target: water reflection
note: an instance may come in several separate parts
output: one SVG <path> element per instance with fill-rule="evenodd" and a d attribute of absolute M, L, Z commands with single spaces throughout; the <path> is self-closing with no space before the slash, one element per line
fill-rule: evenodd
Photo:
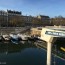
<path fill-rule="evenodd" d="M 0 62 L 4 63 L 5 61 L 6 63 L 6 65 L 46 65 L 46 55 L 45 57 L 46 53 L 43 52 L 43 50 L 36 48 L 36 46 L 30 42 L 28 43 L 29 42 L 25 42 L 25 44 L 18 44 L 6 43 L 8 44 L 4 43 L 0 43 Z M 42 61 L 42 59 L 43 59 L 43 60 Z"/>
<path fill-rule="evenodd" d="M 16 53 L 16 52 L 21 52 L 21 50 L 25 49 L 25 48 L 29 48 L 29 47 L 35 47 L 35 45 L 34 44 L 32 44 L 32 42 L 29 43 L 28 42 L 25 42 L 23 41 L 23 43 L 15 44 L 10 42 L 0 42 L 0 53 L 6 53 L 7 54 L 7 53 Z M 23 43 L 25 43 L 23 44 Z"/>
<path fill-rule="evenodd" d="M 0 42 L 0 64 L 5 63 L 7 65 L 46 65 L 46 58 L 47 58 L 46 54 L 47 54 L 44 48 L 43 49 L 39 48 L 37 48 L 33 43 L 35 42 L 31 41 L 33 42 L 29 41 L 25 41 L 25 42 L 17 44 L 14 44 L 10 42 L 9 43 L 7 42 Z M 56 65 L 65 65 L 65 60 L 63 60 L 59 58 L 56 56 L 52 55 L 52 65 L 54 65 L 54 59 L 56 63 Z M 57 53 L 56 52 L 56 54 L 57 54 Z"/>

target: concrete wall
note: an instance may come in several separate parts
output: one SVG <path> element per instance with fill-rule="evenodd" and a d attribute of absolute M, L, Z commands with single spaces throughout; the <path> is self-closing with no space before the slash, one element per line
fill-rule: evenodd
<path fill-rule="evenodd" d="M 34 36 L 41 36 L 41 29 L 37 28 L 32 28 L 31 31 L 31 35 Z"/>
<path fill-rule="evenodd" d="M 18 33 L 22 33 L 23 31 L 23 33 L 27 31 L 29 28 L 27 27 L 0 27 L 0 34 L 6 34 L 15 33 L 13 32 Z"/>

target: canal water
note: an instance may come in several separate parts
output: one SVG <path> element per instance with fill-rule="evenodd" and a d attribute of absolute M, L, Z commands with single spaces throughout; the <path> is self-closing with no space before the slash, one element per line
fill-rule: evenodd
<path fill-rule="evenodd" d="M 17 44 L 9 43 L 5 42 L 7 43 L 1 42 L 0 45 L 0 65 L 46 65 L 46 58 L 47 58 L 46 54 L 47 54 L 45 49 L 44 48 L 40 49 L 42 48 L 37 48 L 33 43 L 35 42 L 28 42 Z M 51 60 L 52 64 L 53 65 L 65 65 L 65 60 L 61 59 L 55 55 L 52 54 L 52 62 Z M 55 60 L 55 64 L 54 63 Z"/>

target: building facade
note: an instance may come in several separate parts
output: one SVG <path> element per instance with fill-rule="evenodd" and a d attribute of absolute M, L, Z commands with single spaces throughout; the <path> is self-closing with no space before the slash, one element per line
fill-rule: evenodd
<path fill-rule="evenodd" d="M 18 11 L 16 11 L 12 10 L 14 11 L 10 10 L 5 11 L 1 10 L 0 13 L 0 26 L 3 27 L 15 27 L 28 26 L 43 26 L 51 24 L 50 23 L 50 18 L 51 17 L 47 16 L 40 15 L 36 17 L 30 16 L 26 16 L 22 15 L 22 13 Z"/>
<path fill-rule="evenodd" d="M 5 26 L 6 25 L 7 19 L 7 12 L 2 10 L 0 12 L 0 26 Z M 4 22 L 5 24 L 3 24 Z"/>
<path fill-rule="evenodd" d="M 14 18 L 17 17 L 21 16 L 21 12 L 8 10 L 6 11 L 1 10 L 0 13 L 0 26 L 5 27 L 11 26 L 12 24 L 10 23 L 14 23 Z"/>
<path fill-rule="evenodd" d="M 48 16 L 42 15 L 37 16 L 38 20 L 39 18 L 40 20 L 44 26 L 49 25 L 50 25 L 50 17 Z"/>

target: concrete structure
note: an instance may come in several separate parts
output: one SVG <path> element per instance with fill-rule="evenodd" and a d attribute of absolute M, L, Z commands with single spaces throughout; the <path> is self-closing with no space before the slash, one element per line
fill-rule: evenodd
<path fill-rule="evenodd" d="M 42 27 L 39 31 L 39 27 L 37 28 L 30 29 L 32 30 L 31 34 L 34 35 L 40 36 L 37 38 L 41 38 L 39 39 L 46 41 L 47 45 L 47 65 L 51 65 L 51 51 L 53 43 L 59 38 L 65 38 L 65 26 L 45 26 L 47 27 Z"/>
<path fill-rule="evenodd" d="M 42 27 L 37 27 L 35 28 L 31 28 L 31 36 L 36 36 L 40 37 L 41 35 L 41 33 Z"/>
<path fill-rule="evenodd" d="M 27 30 L 31 30 L 30 29 L 29 27 L 0 27 L 0 35 L 3 35 L 13 33 L 25 33 L 29 31 Z"/>
<path fill-rule="evenodd" d="M 58 37 L 64 37 L 65 39 L 65 27 L 59 27 L 55 26 L 57 27 L 47 27 L 42 29 L 41 34 L 40 40 L 41 39 L 47 42 L 47 65 L 51 65 L 51 55 L 52 43 L 54 43 Z"/>

